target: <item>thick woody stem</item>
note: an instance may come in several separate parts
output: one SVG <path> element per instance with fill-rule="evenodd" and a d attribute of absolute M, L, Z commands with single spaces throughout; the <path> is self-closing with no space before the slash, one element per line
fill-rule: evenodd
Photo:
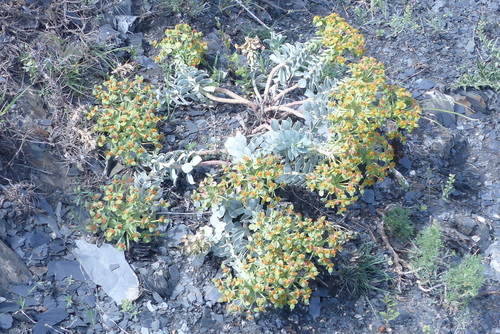
<path fill-rule="evenodd" d="M 196 154 L 200 156 L 213 155 L 217 155 L 226 154 L 227 152 L 227 150 L 225 149 L 214 149 L 212 150 L 204 150 L 196 151 Z"/>
<path fill-rule="evenodd" d="M 281 105 L 284 107 L 288 107 L 299 106 L 305 103 L 305 102 L 312 101 L 312 98 L 306 98 L 308 99 L 297 101 L 296 101 L 288 103 Z"/>
<path fill-rule="evenodd" d="M 264 112 L 275 111 L 284 111 L 285 113 L 280 116 L 283 117 L 289 114 L 292 114 L 299 118 L 305 119 L 301 112 L 296 110 L 289 107 L 283 106 L 269 106 L 271 107 L 266 107 L 264 110 Z"/>
<path fill-rule="evenodd" d="M 273 104 L 277 103 L 278 101 L 288 93 L 300 87 L 298 85 L 297 83 L 292 86 L 284 90 L 273 99 Z"/>
<path fill-rule="evenodd" d="M 255 79 L 253 79 L 252 82 L 253 90 L 259 104 L 262 104 L 263 101 L 262 96 L 258 90 L 257 85 Z"/>
<path fill-rule="evenodd" d="M 286 62 L 283 62 L 274 67 L 271 71 L 268 77 L 266 84 L 265 90 L 263 95 L 265 99 L 269 94 L 270 86 L 271 88 L 272 79 L 277 71 L 286 65 Z"/>
<path fill-rule="evenodd" d="M 216 96 L 210 93 L 205 91 L 202 89 L 201 91 L 203 95 L 212 100 L 217 102 L 235 104 L 242 104 L 246 105 L 254 110 L 258 109 L 257 105 L 249 100 L 242 97 L 236 94 L 229 90 L 223 88 L 217 87 L 215 87 L 213 91 L 218 92 L 224 94 L 231 97 L 232 98 L 225 98 Z"/>
<path fill-rule="evenodd" d="M 271 131 L 273 130 L 269 124 L 262 124 L 258 126 L 251 131 L 252 134 L 255 134 L 264 130 Z"/>

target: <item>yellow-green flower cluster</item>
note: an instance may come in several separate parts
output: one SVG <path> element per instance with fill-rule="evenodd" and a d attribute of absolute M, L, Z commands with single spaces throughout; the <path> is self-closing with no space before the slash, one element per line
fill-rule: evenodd
<path fill-rule="evenodd" d="M 93 221 L 87 228 L 92 233 L 103 233 L 107 241 L 115 240 L 117 243 L 117 248 L 124 251 L 129 245 L 130 241 L 138 242 L 139 241 L 150 242 L 154 235 L 161 235 L 157 230 L 158 224 L 164 222 L 164 216 L 156 217 L 156 210 L 169 205 L 161 197 L 161 189 L 157 186 L 152 186 L 148 189 L 140 189 L 135 187 L 133 178 L 115 176 L 109 185 L 105 185 L 101 187 L 101 193 L 92 194 L 92 202 L 86 203 Z"/>
<path fill-rule="evenodd" d="M 315 171 L 307 176 L 307 185 L 311 191 L 316 191 L 326 203 L 326 207 L 337 207 L 340 213 L 346 211 L 346 206 L 355 202 L 358 198 L 356 194 L 359 188 L 359 184 L 364 176 L 358 166 L 347 159 L 335 159 L 331 161 L 326 161 L 316 166 Z"/>
<path fill-rule="evenodd" d="M 317 265 L 323 266 L 331 273 L 333 269 L 332 258 L 336 256 L 337 252 L 342 250 L 342 245 L 348 238 L 347 234 L 334 226 L 323 217 L 316 220 L 302 218 L 300 214 L 295 212 L 293 206 L 289 205 L 282 209 L 268 210 L 267 214 L 263 212 L 257 213 L 249 226 L 253 232 L 251 241 L 248 247 L 248 255 L 235 270 L 239 273 L 235 277 L 230 269 L 223 267 L 223 278 L 213 279 L 222 295 L 221 301 L 228 302 L 228 311 L 245 312 L 251 318 L 251 312 L 264 311 L 266 305 L 271 304 L 276 307 L 281 307 L 289 305 L 292 310 L 299 301 L 308 304 L 311 294 L 308 281 L 313 280 L 319 273 Z"/>
<path fill-rule="evenodd" d="M 403 130 L 411 131 L 416 127 L 421 111 L 417 103 L 406 89 L 387 84 L 387 79 L 385 75 L 384 66 L 373 58 L 364 57 L 357 62 L 353 62 L 348 65 L 350 76 L 334 89 L 330 104 L 332 112 L 328 115 L 330 136 L 329 141 L 324 147 L 333 147 L 337 150 L 334 154 L 335 158 L 318 165 L 314 174 L 308 176 L 308 187 L 312 190 L 318 191 L 328 207 L 338 207 L 341 212 L 346 210 L 345 206 L 351 204 L 358 199 L 356 193 L 365 187 L 385 177 L 389 169 L 394 167 L 394 152 L 389 140 L 398 139 L 404 141 Z"/>
<path fill-rule="evenodd" d="M 160 49 L 159 53 L 154 59 L 155 62 L 163 66 L 169 67 L 169 61 L 173 62 L 174 66 L 180 65 L 196 67 L 203 59 L 204 54 L 207 49 L 207 44 L 202 39 L 202 33 L 191 28 L 188 24 L 183 23 L 175 26 L 175 28 L 165 30 L 165 37 L 160 42 L 154 41 L 152 44 Z"/>
<path fill-rule="evenodd" d="M 388 85 L 383 64 L 372 58 L 364 57 L 358 62 L 348 65 L 351 76 L 335 89 L 331 96 L 333 100 L 331 104 L 335 111 L 329 116 L 335 131 L 340 130 L 347 142 L 346 149 L 350 146 L 351 152 L 345 150 L 350 156 L 357 155 L 362 157 L 362 162 L 368 166 L 376 162 L 384 166 L 388 166 L 393 159 L 393 149 L 386 138 L 404 140 L 402 130 L 412 131 L 417 125 L 421 110 L 416 101 L 406 89 Z M 367 179 L 381 178 L 384 174 L 375 171 Z M 353 146 L 357 148 L 352 151 Z"/>
<path fill-rule="evenodd" d="M 242 163 L 226 168 L 221 180 L 216 183 L 212 177 L 207 177 L 193 197 L 196 201 L 200 201 L 204 208 L 224 203 L 228 206 L 231 200 L 236 200 L 245 204 L 255 199 L 266 208 L 266 212 L 254 212 L 248 227 L 252 232 L 248 246 L 248 255 L 241 261 L 240 265 L 232 264 L 236 276 L 231 269 L 223 267 L 224 276 L 214 281 L 223 295 L 222 301 L 229 302 L 228 310 L 233 311 L 245 311 L 250 317 L 252 311 L 263 311 L 266 305 L 270 303 L 277 307 L 288 305 L 293 309 L 299 301 L 308 302 L 311 294 L 309 282 L 319 274 L 318 265 L 324 266 L 330 273 L 334 269 L 331 261 L 347 238 L 347 234 L 334 226 L 323 217 L 316 220 L 302 218 L 300 214 L 295 212 L 293 206 L 280 203 L 281 199 L 274 194 L 276 189 L 285 186 L 276 182 L 284 172 L 284 167 L 277 157 L 271 155 L 263 158 L 244 158 Z"/>
<path fill-rule="evenodd" d="M 365 52 L 364 45 L 364 37 L 359 31 L 348 24 L 337 13 L 333 13 L 325 17 L 316 16 L 313 21 L 318 29 L 317 34 L 322 37 L 322 44 L 328 48 L 328 60 L 342 64 L 346 62 L 345 54 L 349 52 L 356 56 L 360 56 Z"/>
<path fill-rule="evenodd" d="M 223 177 L 218 183 L 214 181 L 213 177 L 209 177 L 204 180 L 192 198 L 196 201 L 200 201 L 205 208 L 219 204 L 231 198 L 246 204 L 250 199 L 257 199 L 271 208 L 275 207 L 282 199 L 274 195 L 275 190 L 285 185 L 281 183 L 277 183 L 277 179 L 284 173 L 284 167 L 276 156 L 269 155 L 268 157 L 256 158 L 244 157 L 243 162 L 240 164 L 225 168 Z"/>
<path fill-rule="evenodd" d="M 102 85 L 98 85 L 94 90 L 95 97 L 101 102 L 102 106 L 94 106 L 87 115 L 88 119 L 95 118 L 96 124 L 93 130 L 103 134 L 99 138 L 98 142 L 99 146 L 110 145 L 106 154 L 109 157 L 121 157 L 126 165 L 136 165 L 140 158 L 147 153 L 147 148 L 158 150 L 162 148 L 160 141 L 164 138 L 158 131 L 156 125 L 163 118 L 154 114 L 160 103 L 156 98 L 156 94 L 150 85 L 143 85 L 143 77 L 137 77 L 131 81 L 127 79 L 121 80 L 112 77 Z"/>

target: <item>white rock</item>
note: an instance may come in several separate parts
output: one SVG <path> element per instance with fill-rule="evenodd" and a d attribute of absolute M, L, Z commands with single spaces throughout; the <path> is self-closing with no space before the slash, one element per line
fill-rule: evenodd
<path fill-rule="evenodd" d="M 490 266 L 493 271 L 495 275 L 495 279 L 500 282 L 500 242 L 496 241 L 489 246 L 485 253 L 486 255 L 490 257 Z"/>
<path fill-rule="evenodd" d="M 480 216 L 476 216 L 477 220 L 482 223 L 486 222 L 486 219 L 484 217 Z"/>
<path fill-rule="evenodd" d="M 73 250 L 73 254 L 80 263 L 85 271 L 94 283 L 101 286 L 104 292 L 114 300 L 119 306 L 124 299 L 131 301 L 136 300 L 140 295 L 139 282 L 137 277 L 126 261 L 123 252 L 108 244 L 103 244 L 100 248 L 95 245 L 87 243 L 84 239 L 75 240 L 77 247 Z"/>

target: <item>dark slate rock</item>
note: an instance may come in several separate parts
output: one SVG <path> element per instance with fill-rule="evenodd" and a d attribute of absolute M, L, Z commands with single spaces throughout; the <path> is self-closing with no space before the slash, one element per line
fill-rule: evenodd
<path fill-rule="evenodd" d="M 6 227 L 6 223 L 4 219 L 2 218 L 0 218 L 0 239 L 5 240 L 7 236 Z M 0 216 L 1 214 L 2 211 L 0 211 Z"/>
<path fill-rule="evenodd" d="M 57 307 L 57 303 L 56 299 L 51 296 L 48 296 L 44 298 L 43 306 L 47 309 L 53 309 Z M 63 297 L 62 295 L 61 297 Z"/>
<path fill-rule="evenodd" d="M 206 257 L 202 254 L 194 256 L 191 263 L 194 268 L 199 268 L 203 265 L 205 258 Z"/>
<path fill-rule="evenodd" d="M 144 52 L 144 50 L 142 46 L 142 41 L 143 37 L 142 33 L 136 33 L 131 35 L 130 35 L 128 39 L 129 45 L 131 47 L 135 50 L 135 55 L 138 56 L 142 56 Z"/>
<path fill-rule="evenodd" d="M 173 247 L 177 247 L 181 245 L 182 241 L 182 239 L 189 231 L 188 227 L 185 225 L 181 224 L 176 226 L 173 230 L 169 231 L 166 242 L 169 246 Z"/>
<path fill-rule="evenodd" d="M 35 286 L 36 285 L 30 284 L 32 285 L 28 284 L 20 283 L 21 284 L 16 284 L 11 287 L 10 292 L 20 296 L 22 297 L 26 297 L 30 294 L 36 289 Z"/>
<path fill-rule="evenodd" d="M 60 239 L 57 239 L 50 243 L 49 247 L 50 253 L 56 255 L 61 253 L 66 250 L 67 250 L 67 248 L 64 244 L 64 241 Z"/>
<path fill-rule="evenodd" d="M 37 247 L 43 245 L 48 245 L 51 239 L 49 235 L 41 228 L 36 228 L 33 232 L 29 232 L 25 235 L 26 239 L 26 244 L 32 247 Z"/>
<path fill-rule="evenodd" d="M 69 328 L 84 327 L 86 327 L 86 323 L 81 319 L 79 317 L 75 317 L 71 319 L 70 323 Z"/>
<path fill-rule="evenodd" d="M 164 301 L 164 300 L 157 292 L 153 291 L 152 295 L 154 300 L 158 303 L 160 303 Z"/>
<path fill-rule="evenodd" d="M 150 290 L 155 292 L 165 299 L 168 299 L 171 295 L 173 290 L 170 286 L 168 281 L 168 277 L 165 277 L 163 270 L 158 270 L 151 274 L 148 274 L 143 277 L 145 281 L 147 286 Z"/>
<path fill-rule="evenodd" d="M 339 305 L 339 300 L 337 298 L 331 297 L 333 298 L 322 298 L 322 302 L 321 303 L 322 307 L 337 307 L 338 303 Z"/>
<path fill-rule="evenodd" d="M 41 322 L 39 322 L 33 327 L 32 332 L 32 334 L 49 334 L 53 333 L 46 325 L 45 327 L 45 323 Z"/>
<path fill-rule="evenodd" d="M 0 303 L 0 314 L 5 313 L 14 312 L 20 309 L 20 304 L 15 302 L 4 302 Z"/>
<path fill-rule="evenodd" d="M 374 203 L 375 199 L 375 194 L 373 190 L 369 189 L 365 189 L 363 194 L 361 198 L 365 203 L 370 204 Z"/>
<path fill-rule="evenodd" d="M 51 205 L 50 205 L 42 194 L 38 194 L 38 200 L 40 208 L 46 212 L 47 214 L 55 220 L 57 218 L 55 214 Z"/>
<path fill-rule="evenodd" d="M 310 298 L 309 313 L 313 318 L 314 318 L 318 317 L 321 313 L 321 298 L 319 297 L 314 297 L 314 296 Z"/>
<path fill-rule="evenodd" d="M 25 244 L 26 238 L 15 235 L 12 236 L 8 238 L 8 243 L 13 250 L 15 250 Z"/>
<path fill-rule="evenodd" d="M 445 112 L 436 112 L 437 121 L 444 126 L 452 129 L 456 128 L 452 125 L 454 125 L 456 121 L 456 115 Z"/>
<path fill-rule="evenodd" d="M 400 160 L 399 162 L 401 165 L 402 166 L 408 170 L 411 170 L 412 168 L 411 160 L 407 157 L 409 156 L 403 156 Z"/>
<path fill-rule="evenodd" d="M 216 322 L 212 319 L 210 310 L 209 308 L 205 308 L 204 313 L 200 321 L 200 324 L 203 329 L 210 329 L 215 323 Z"/>
<path fill-rule="evenodd" d="M 0 314 L 0 329 L 7 329 L 11 328 L 13 321 L 13 319 L 11 315 L 9 314 Z"/>
<path fill-rule="evenodd" d="M 457 227 L 460 232 L 468 236 L 470 236 L 472 233 L 477 224 L 477 222 L 473 219 L 469 217 L 461 217 L 457 222 Z"/>
<path fill-rule="evenodd" d="M 73 279 L 81 281 L 86 281 L 90 278 L 82 271 L 79 261 L 52 261 L 47 264 L 48 269 L 47 276 L 54 276 L 56 280 L 60 281 L 70 276 Z"/>
<path fill-rule="evenodd" d="M 433 81 L 426 79 L 420 79 L 416 81 L 417 87 L 417 89 L 422 90 L 427 90 L 431 89 L 436 85 Z"/>
<path fill-rule="evenodd" d="M 87 295 L 89 296 L 86 296 L 85 301 L 87 305 L 91 308 L 94 308 L 96 304 L 95 296 L 91 295 Z"/>
<path fill-rule="evenodd" d="M 144 56 L 138 56 L 136 59 L 140 66 L 146 69 L 153 69 L 158 68 L 158 65 L 152 60 L 148 57 Z"/>
<path fill-rule="evenodd" d="M 64 308 L 60 307 L 55 307 L 57 308 L 50 309 L 45 312 L 42 313 L 35 316 L 36 319 L 41 323 L 45 323 L 51 325 L 55 325 L 67 318 L 69 315 L 67 311 Z"/>
<path fill-rule="evenodd" d="M 43 265 L 41 262 L 47 260 L 48 258 L 49 253 L 48 250 L 49 248 L 47 244 L 44 244 L 34 248 L 30 258 L 31 261 L 37 261 Z"/>
<path fill-rule="evenodd" d="M 55 219 L 51 216 L 43 215 L 38 215 L 34 217 L 34 219 L 39 226 L 49 226 L 51 230 L 56 237 L 61 237 L 61 234 L 58 226 Z"/>
<path fill-rule="evenodd" d="M 319 288 L 314 291 L 313 290 L 312 296 L 321 297 L 327 297 L 329 294 L 327 289 L 323 288 Z"/>
<path fill-rule="evenodd" d="M 121 33 L 114 29 L 113 28 L 110 24 L 106 24 L 99 28 L 99 34 L 97 40 L 100 43 L 108 41 L 112 39 L 116 39 L 120 34 Z"/>
<path fill-rule="evenodd" d="M 180 274 L 177 265 L 173 265 L 168 268 L 170 276 L 169 284 L 173 285 L 174 289 L 178 283 L 180 279 Z"/>

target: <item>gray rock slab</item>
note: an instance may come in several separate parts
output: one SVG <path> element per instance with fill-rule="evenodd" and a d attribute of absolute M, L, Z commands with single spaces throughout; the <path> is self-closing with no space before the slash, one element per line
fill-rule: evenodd
<path fill-rule="evenodd" d="M 5 295 L 9 288 L 10 284 L 15 283 L 27 282 L 33 278 L 33 276 L 28 268 L 15 252 L 14 252 L 0 239 L 0 295 Z"/>
<path fill-rule="evenodd" d="M 0 329 L 7 329 L 11 328 L 13 321 L 13 319 L 11 315 L 7 314 L 1 314 L 0 317 Z"/>
<path fill-rule="evenodd" d="M 182 239 L 189 231 L 188 227 L 185 225 L 181 224 L 176 226 L 173 230 L 169 231 L 168 235 L 167 236 L 167 244 L 172 247 L 176 247 L 180 246 L 183 242 Z"/>
<path fill-rule="evenodd" d="M 489 258 L 490 256 L 490 262 L 489 264 L 492 270 L 496 280 L 500 283 L 500 242 L 496 241 L 489 246 L 485 253 Z"/>
<path fill-rule="evenodd" d="M 47 266 L 48 270 L 47 275 L 51 276 L 53 275 L 56 279 L 60 281 L 68 277 L 81 281 L 87 281 L 88 277 L 82 270 L 80 263 L 77 261 L 50 261 Z"/>
<path fill-rule="evenodd" d="M 318 317 L 321 313 L 321 301 L 320 297 L 314 297 L 314 296 L 310 298 L 309 313 L 313 318 L 314 318 Z"/>
<path fill-rule="evenodd" d="M 373 190 L 369 189 L 365 189 L 363 194 L 361 198 L 365 203 L 370 204 L 374 203 L 375 201 L 375 195 Z"/>
<path fill-rule="evenodd" d="M 108 244 L 104 244 L 100 248 L 95 245 L 87 243 L 84 239 L 74 241 L 78 247 L 73 250 L 73 254 L 80 263 L 93 282 L 102 287 L 104 292 L 114 300 L 119 306 L 124 299 L 131 301 L 136 300 L 140 295 L 138 278 L 130 267 L 126 260 L 123 252 Z"/>
<path fill-rule="evenodd" d="M 50 325 L 55 325 L 67 318 L 69 314 L 68 313 L 64 308 L 59 307 L 57 308 L 50 309 L 42 313 L 38 314 L 35 318 L 40 322 Z"/>

